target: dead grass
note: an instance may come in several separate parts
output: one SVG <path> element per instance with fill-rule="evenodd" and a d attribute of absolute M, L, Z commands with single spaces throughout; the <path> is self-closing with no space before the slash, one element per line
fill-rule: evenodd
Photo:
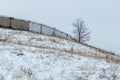
<path fill-rule="evenodd" d="M 76 77 L 76 79 L 74 80 L 87 80 L 82 77 Z"/>
<path fill-rule="evenodd" d="M 116 55 L 114 54 L 116 53 L 108 51 L 103 49 L 92 46 L 84 43 L 78 42 L 72 39 L 67 39 L 59 37 L 53 36 L 54 35 L 41 34 L 37 32 L 34 32 L 28 31 L 26 32 L 32 33 L 33 33 L 46 36 L 52 38 L 51 41 L 58 43 L 60 41 L 58 41 L 53 38 L 57 38 L 61 40 L 66 40 L 71 41 L 75 43 L 81 44 L 88 47 L 92 48 L 99 52 L 106 54 Z M 18 30 L 19 32 L 16 33 L 22 33 L 20 32 L 22 30 Z M 27 31 L 23 31 L 25 32 Z M 6 29 L 7 29 L 7 28 L 6 27 Z M 0 41 L 1 41 L 1 40 L 0 39 Z"/>
<path fill-rule="evenodd" d="M 0 39 L 0 41 L 5 42 L 9 39 Z"/>
<path fill-rule="evenodd" d="M 83 45 L 95 50 L 96 51 L 107 55 L 104 57 L 105 56 L 100 56 L 100 54 L 96 55 L 87 55 L 83 53 L 79 52 L 75 52 L 72 46 L 71 49 L 72 50 L 62 50 L 56 49 L 54 48 L 54 50 L 60 50 L 58 51 L 68 52 L 73 54 L 77 54 L 88 57 L 93 57 L 97 59 L 97 58 L 100 59 L 104 59 L 109 62 L 110 61 L 111 62 L 112 61 L 113 62 L 120 63 L 120 55 L 118 55 L 113 52 L 108 51 L 100 48 L 97 48 L 93 46 L 86 44 L 75 41 L 71 39 L 68 40 L 68 39 L 61 38 L 57 37 L 58 40 L 57 41 L 55 36 L 53 36 L 42 34 L 42 35 L 47 36 L 49 39 L 50 37 L 50 41 L 55 43 L 59 43 L 61 41 L 67 40 L 74 43 L 79 43 L 77 44 Z M 44 48 L 49 49 L 53 49 L 53 48 L 47 47 L 42 47 L 32 46 L 30 47 Z M 0 39 L 0 41 L 5 42 L 7 42 L 7 39 Z M 19 45 L 23 45 L 28 46 L 24 44 L 23 44 L 20 42 L 18 42 Z M 42 41 L 41 37 L 40 40 L 38 37 L 37 41 Z M 40 35 L 39 33 L 33 32 L 32 33 L 34 33 Z M 21 33 L 22 32 L 18 31 L 17 34 Z M 30 33 L 31 36 L 31 32 L 29 32 L 28 30 L 29 33 L 28 34 Z M 17 44 L 16 42 L 15 44 Z M 87 54 L 89 54 L 88 52 Z M 32 40 L 32 37 L 31 38 Z"/>
<path fill-rule="evenodd" d="M 76 43 L 81 44 L 88 47 L 92 48 L 99 52 L 106 54 L 116 55 L 115 54 L 115 53 L 111 51 L 111 52 L 100 48 L 94 47 L 94 46 L 83 43 L 72 40 L 69 40 Z"/>

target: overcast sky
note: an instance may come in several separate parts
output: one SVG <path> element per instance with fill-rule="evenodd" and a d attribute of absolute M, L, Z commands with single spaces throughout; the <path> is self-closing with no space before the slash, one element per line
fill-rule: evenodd
<path fill-rule="evenodd" d="M 55 27 L 60 30 L 64 31 L 70 34 L 72 34 L 73 27 L 72 27 L 71 23 L 74 22 L 75 19 L 81 17 L 85 22 L 86 27 L 88 27 L 91 32 L 91 41 L 87 42 L 90 44 L 94 46 L 109 50 L 109 51 L 113 51 L 117 53 L 120 53 L 120 0 L 0 0 L 0 15 L 15 17 L 34 21 L 46 24 L 47 25 L 51 25 L 49 26 Z"/>

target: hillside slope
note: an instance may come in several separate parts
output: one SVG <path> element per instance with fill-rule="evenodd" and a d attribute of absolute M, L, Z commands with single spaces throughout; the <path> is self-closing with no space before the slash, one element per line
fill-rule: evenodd
<path fill-rule="evenodd" d="M 22 31 L 12 30 L 0 28 L 0 80 L 120 80 L 120 63 L 119 65 L 120 60 L 120 56 L 118 55 L 105 54 L 93 48 L 88 47 L 84 45 L 73 42 L 73 41 L 61 39 L 59 38 L 42 35 L 35 33 L 28 32 Z"/>

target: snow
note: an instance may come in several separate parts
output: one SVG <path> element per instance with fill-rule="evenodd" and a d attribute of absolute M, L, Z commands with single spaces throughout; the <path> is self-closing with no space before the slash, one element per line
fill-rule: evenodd
<path fill-rule="evenodd" d="M 106 59 L 96 58 L 93 57 L 97 56 L 95 55 L 104 57 L 107 55 L 88 47 L 81 44 L 75 43 L 74 42 L 58 38 L 52 37 L 47 36 L 29 32 L 13 30 L 5 29 L 0 28 L 0 80 L 120 80 L 120 64 L 106 61 Z"/>

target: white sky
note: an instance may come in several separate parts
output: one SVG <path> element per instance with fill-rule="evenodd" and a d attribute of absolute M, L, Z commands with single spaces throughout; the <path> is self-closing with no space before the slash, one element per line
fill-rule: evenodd
<path fill-rule="evenodd" d="M 89 41 L 89 44 L 105 49 L 116 52 L 116 53 L 120 53 L 120 30 L 120 0 L 0 0 L 0 15 L 10 16 L 19 18 L 26 19 L 42 23 L 49 25 L 65 32 L 72 34 L 72 32 L 73 28 L 71 24 L 76 18 L 81 17 L 85 22 L 86 27 L 88 27 L 92 33 L 91 34 L 91 41 Z"/>

